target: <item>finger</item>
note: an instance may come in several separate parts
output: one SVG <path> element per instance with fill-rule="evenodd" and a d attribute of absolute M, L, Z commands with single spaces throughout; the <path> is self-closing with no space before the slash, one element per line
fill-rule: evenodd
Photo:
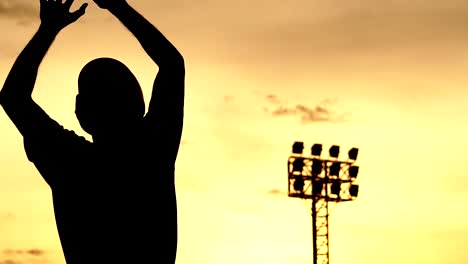
<path fill-rule="evenodd" d="M 79 9 L 72 13 L 71 14 L 71 20 L 74 22 L 75 21 L 85 14 L 86 9 L 88 5 L 87 3 L 84 3 Z"/>
<path fill-rule="evenodd" d="M 74 1 L 75 0 L 66 0 L 64 4 L 64 7 L 67 9 L 65 10 L 69 10 L 72 5 Z"/>

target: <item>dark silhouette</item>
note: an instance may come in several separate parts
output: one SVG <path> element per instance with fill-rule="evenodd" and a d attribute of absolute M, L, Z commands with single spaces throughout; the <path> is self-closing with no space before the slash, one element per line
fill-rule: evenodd
<path fill-rule="evenodd" d="M 64 254 L 68 264 L 111 263 L 175 263 L 177 247 L 177 214 L 174 172 L 183 124 L 184 86 L 185 71 L 183 57 L 161 32 L 145 19 L 124 0 L 93 0 L 98 6 L 111 12 L 136 37 L 158 68 L 148 112 L 144 113 L 145 107 L 141 89 L 135 77 L 125 65 L 111 58 L 101 58 L 91 61 L 82 69 L 78 81 L 78 94 L 76 98 L 76 115 L 83 129 L 92 136 L 92 142 L 65 129 L 47 115 L 31 98 L 40 63 L 59 32 L 84 14 L 87 4 L 82 5 L 76 12 L 69 12 L 73 0 L 40 0 L 40 13 L 41 23 L 38 30 L 16 60 L 6 80 L 0 95 L 0 104 L 23 136 L 25 150 L 28 158 L 36 167 L 51 188 L 56 221 Z"/>

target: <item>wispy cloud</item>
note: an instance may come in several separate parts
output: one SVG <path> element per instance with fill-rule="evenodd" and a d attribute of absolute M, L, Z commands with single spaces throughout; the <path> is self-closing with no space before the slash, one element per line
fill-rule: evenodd
<path fill-rule="evenodd" d="M 331 109 L 332 100 L 328 99 L 324 100 L 315 106 L 307 106 L 302 104 L 298 104 L 291 106 L 284 105 L 281 101 L 278 96 L 274 95 L 268 95 L 266 98 L 269 104 L 274 107 L 272 111 L 268 107 L 264 110 L 270 113 L 273 117 L 290 116 L 299 116 L 302 122 L 305 124 L 317 122 L 336 122 L 343 121 L 343 115 L 340 116 L 335 114 Z"/>
<path fill-rule="evenodd" d="M 278 189 L 270 189 L 272 190 L 268 190 L 268 194 L 273 195 L 280 195 L 282 196 L 286 194 L 287 193 L 283 191 Z"/>
<path fill-rule="evenodd" d="M 273 104 L 277 105 L 281 103 L 280 102 L 279 98 L 276 95 L 270 94 L 271 95 L 267 95 L 266 99 L 272 104 Z"/>
<path fill-rule="evenodd" d="M 11 259 L 8 259 L 4 260 L 0 260 L 0 264 L 22 264 L 22 262 Z"/>
<path fill-rule="evenodd" d="M 301 117 L 302 122 L 307 123 L 316 122 L 320 122 L 333 121 L 333 119 L 331 118 L 329 110 L 326 109 L 321 106 L 316 106 L 312 108 L 299 104 L 294 107 L 287 107 L 281 106 L 273 111 L 272 114 L 274 116 L 285 116 L 290 115 L 295 116 L 297 115 Z"/>
<path fill-rule="evenodd" d="M 16 216 L 12 213 L 0 213 L 0 219 L 3 220 L 13 220 L 15 217 Z"/>
<path fill-rule="evenodd" d="M 39 264 L 42 263 L 46 263 L 50 262 L 46 259 L 47 252 L 44 250 L 36 248 L 26 249 L 13 249 L 4 249 L 0 255 L 0 264 L 18 264 L 35 263 Z"/>
<path fill-rule="evenodd" d="M 28 24 L 34 20 L 38 18 L 38 14 L 39 12 L 37 6 L 33 5 L 33 1 L 6 0 L 2 0 L 0 3 L 0 18 L 12 19 L 16 21 L 20 24 Z"/>
<path fill-rule="evenodd" d="M 4 255 L 9 256 L 35 256 L 37 257 L 42 256 L 46 254 L 46 251 L 41 249 L 33 248 L 31 249 L 5 249 L 3 252 Z"/>
<path fill-rule="evenodd" d="M 223 97 L 223 99 L 225 103 L 229 103 L 233 102 L 235 98 L 233 96 L 227 95 Z"/>

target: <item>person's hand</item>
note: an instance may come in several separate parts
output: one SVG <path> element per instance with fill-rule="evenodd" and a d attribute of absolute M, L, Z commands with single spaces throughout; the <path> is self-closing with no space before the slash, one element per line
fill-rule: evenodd
<path fill-rule="evenodd" d="M 93 0 L 100 8 L 105 9 L 111 9 L 118 6 L 123 4 L 126 3 L 126 0 Z"/>
<path fill-rule="evenodd" d="M 86 3 L 82 5 L 79 9 L 73 12 L 69 11 L 74 0 L 65 0 L 63 3 L 63 0 L 40 0 L 40 12 L 41 26 L 53 31 L 58 32 L 70 24 L 76 21 L 85 14 L 85 11 L 88 4 Z"/>

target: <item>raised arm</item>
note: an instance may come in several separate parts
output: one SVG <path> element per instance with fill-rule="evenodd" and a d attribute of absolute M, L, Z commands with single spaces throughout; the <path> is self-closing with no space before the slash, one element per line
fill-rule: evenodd
<path fill-rule="evenodd" d="M 167 38 L 154 26 L 124 0 L 94 0 L 98 6 L 109 11 L 136 37 L 146 52 L 159 67 L 172 66 L 175 64 L 183 64 L 183 58 L 179 52 Z"/>
<path fill-rule="evenodd" d="M 185 66 L 183 57 L 168 39 L 153 25 L 133 8 L 124 0 L 94 0 L 99 7 L 109 10 L 138 40 L 145 51 L 158 66 L 159 71 L 154 82 L 152 94 L 148 112 L 145 118 L 149 126 L 156 128 L 156 135 L 166 147 L 166 151 L 176 155 L 180 141 L 183 123 L 184 91 Z"/>
<path fill-rule="evenodd" d="M 39 127 L 38 120 L 48 120 L 44 117 L 45 113 L 32 101 L 32 94 L 35 84 L 39 67 L 48 50 L 58 33 L 64 28 L 75 21 L 84 14 L 87 4 L 83 4 L 80 9 L 72 13 L 68 12 L 74 0 L 67 0 L 63 3 L 60 1 L 44 0 L 40 0 L 40 13 L 41 23 L 36 33 L 17 58 L 8 76 L 0 93 L 0 103 L 8 115 L 22 134 L 24 135 Z"/>

